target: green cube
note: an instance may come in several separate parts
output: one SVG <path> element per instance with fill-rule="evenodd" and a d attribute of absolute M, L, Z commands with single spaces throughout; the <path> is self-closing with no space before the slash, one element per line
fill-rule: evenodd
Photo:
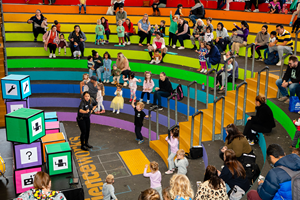
<path fill-rule="evenodd" d="M 70 173 L 72 172 L 72 152 L 68 142 L 66 142 L 62 143 L 50 144 L 45 146 L 46 150 L 46 157 L 47 169 L 48 173 L 50 176 L 59 174 Z"/>
<path fill-rule="evenodd" d="M 7 141 L 9 141 L 21 143 L 25 143 L 29 144 L 38 139 L 44 136 L 45 136 L 45 128 L 44 111 L 40 110 L 24 108 L 22 108 L 15 111 L 5 115 Z"/>

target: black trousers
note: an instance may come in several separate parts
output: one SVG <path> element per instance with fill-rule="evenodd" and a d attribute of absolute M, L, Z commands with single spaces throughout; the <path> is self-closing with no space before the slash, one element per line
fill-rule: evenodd
<path fill-rule="evenodd" d="M 159 11 L 159 7 L 158 9 L 159 2 L 158 4 L 154 3 L 152 5 L 153 12 L 157 11 L 158 13 Z M 154 7 L 155 6 L 157 7 Z"/>
<path fill-rule="evenodd" d="M 259 57 L 261 57 L 261 53 L 260 50 L 266 49 L 269 47 L 267 45 L 259 46 L 260 45 L 255 45 L 255 50 Z M 254 56 L 252 54 L 254 46 L 252 46 L 251 49 L 251 55 Z"/>
<path fill-rule="evenodd" d="M 175 44 L 175 45 L 177 44 L 173 42 L 175 42 L 174 38 L 176 38 L 176 34 L 174 34 L 170 32 L 169 33 L 169 45 L 172 46 Z"/>
<path fill-rule="evenodd" d="M 79 42 L 78 44 L 81 52 L 81 57 L 85 56 L 84 55 L 84 43 L 83 42 Z M 74 46 L 74 42 L 70 42 L 71 57 L 73 57 L 73 52 L 75 51 Z"/>
<path fill-rule="evenodd" d="M 34 38 L 36 39 L 40 33 L 43 34 L 45 34 L 45 32 L 44 28 L 38 27 L 34 28 L 33 29 Z"/>
<path fill-rule="evenodd" d="M 126 77 L 124 78 L 129 78 L 129 75 L 131 71 L 129 70 L 125 70 L 120 73 Z"/>
<path fill-rule="evenodd" d="M 217 75 L 216 79 L 216 83 L 220 83 L 218 84 L 222 85 L 222 76 L 220 75 L 221 73 Z M 231 75 L 227 77 L 227 82 L 232 82 L 232 75 Z M 235 81 L 237 80 L 236 78 Z"/>
<path fill-rule="evenodd" d="M 143 135 L 142 137 L 141 131 L 142 127 L 136 126 L 135 125 L 135 130 L 136 138 L 140 140 L 143 140 Z"/>
<path fill-rule="evenodd" d="M 122 3 L 117 3 L 117 1 L 114 5 L 114 11 L 117 11 L 115 10 L 121 6 L 124 6 L 124 3 L 120 2 Z"/>
<path fill-rule="evenodd" d="M 125 34 L 124 35 L 125 42 L 130 42 L 130 36 L 134 35 L 131 33 L 127 33 Z"/>
<path fill-rule="evenodd" d="M 150 31 L 147 33 L 146 33 L 142 31 L 138 31 L 138 34 L 140 37 L 139 43 L 141 44 L 144 40 L 146 37 L 147 39 L 147 44 L 150 44 L 151 39 L 151 35 Z"/>
<path fill-rule="evenodd" d="M 292 33 L 295 32 L 297 32 L 300 27 L 300 18 L 297 18 L 297 19 L 294 23 L 292 27 Z M 296 29 L 296 30 L 295 31 L 295 29 Z"/>
<path fill-rule="evenodd" d="M 80 137 L 81 143 L 82 146 L 86 144 L 88 144 L 88 142 L 90 131 L 90 118 L 88 117 L 77 117 L 77 123 L 80 129 L 81 133 Z"/>
<path fill-rule="evenodd" d="M 150 93 L 148 92 L 142 92 L 141 97 L 141 99 L 143 99 L 145 94 L 147 94 L 147 100 L 150 100 Z"/>
<path fill-rule="evenodd" d="M 262 125 L 255 123 L 252 122 L 254 121 L 248 120 L 245 126 L 243 134 L 247 137 L 247 139 L 251 140 L 251 141 L 256 139 L 256 134 L 254 134 L 250 131 L 253 130 L 257 132 L 257 133 L 259 132 L 264 133 L 268 133 L 272 131 L 272 129 L 267 128 Z"/>
<path fill-rule="evenodd" d="M 48 47 L 50 51 L 50 53 L 51 53 L 55 54 L 57 46 L 56 45 L 56 44 L 49 43 L 48 46 Z"/>

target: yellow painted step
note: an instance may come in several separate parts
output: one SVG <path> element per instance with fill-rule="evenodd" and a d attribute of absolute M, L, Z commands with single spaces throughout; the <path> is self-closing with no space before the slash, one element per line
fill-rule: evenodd
<path fill-rule="evenodd" d="M 150 144 L 150 148 L 151 148 L 160 155 L 160 156 L 163 160 L 168 167 L 168 160 L 167 162 L 168 154 L 168 146 L 166 142 L 162 142 L 161 140 L 154 140 L 156 141 L 151 141 Z"/>

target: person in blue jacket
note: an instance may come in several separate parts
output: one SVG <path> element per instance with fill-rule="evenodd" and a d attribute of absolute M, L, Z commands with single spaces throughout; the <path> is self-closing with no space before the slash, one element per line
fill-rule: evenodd
<path fill-rule="evenodd" d="M 257 191 L 251 190 L 247 195 L 248 200 L 261 200 L 259 199 L 268 200 L 292 200 L 291 178 L 286 171 L 278 166 L 283 166 L 293 171 L 300 171 L 300 157 L 295 154 L 285 155 L 284 151 L 280 145 L 276 144 L 270 144 L 267 149 L 267 157 L 270 163 L 274 166 L 268 173 L 265 179 L 258 182 L 259 186 L 258 185 Z"/>
<path fill-rule="evenodd" d="M 208 68 L 209 69 L 211 69 L 211 65 L 215 65 L 219 63 L 220 63 L 221 59 L 221 55 L 218 49 L 213 43 L 214 42 L 208 42 L 207 44 L 206 42 L 206 47 L 208 51 L 208 52 L 205 56 Z"/>

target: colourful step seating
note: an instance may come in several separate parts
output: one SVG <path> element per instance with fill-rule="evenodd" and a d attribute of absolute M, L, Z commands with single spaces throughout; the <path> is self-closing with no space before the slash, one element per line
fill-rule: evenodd
<path fill-rule="evenodd" d="M 168 167 L 168 160 L 167 162 L 168 156 L 168 147 L 167 143 L 168 144 L 165 140 L 165 138 L 169 135 L 167 134 L 162 134 L 164 135 L 159 135 L 159 139 L 158 140 L 154 140 L 150 142 L 150 148 L 154 149 L 160 156 L 163 160 Z"/>

